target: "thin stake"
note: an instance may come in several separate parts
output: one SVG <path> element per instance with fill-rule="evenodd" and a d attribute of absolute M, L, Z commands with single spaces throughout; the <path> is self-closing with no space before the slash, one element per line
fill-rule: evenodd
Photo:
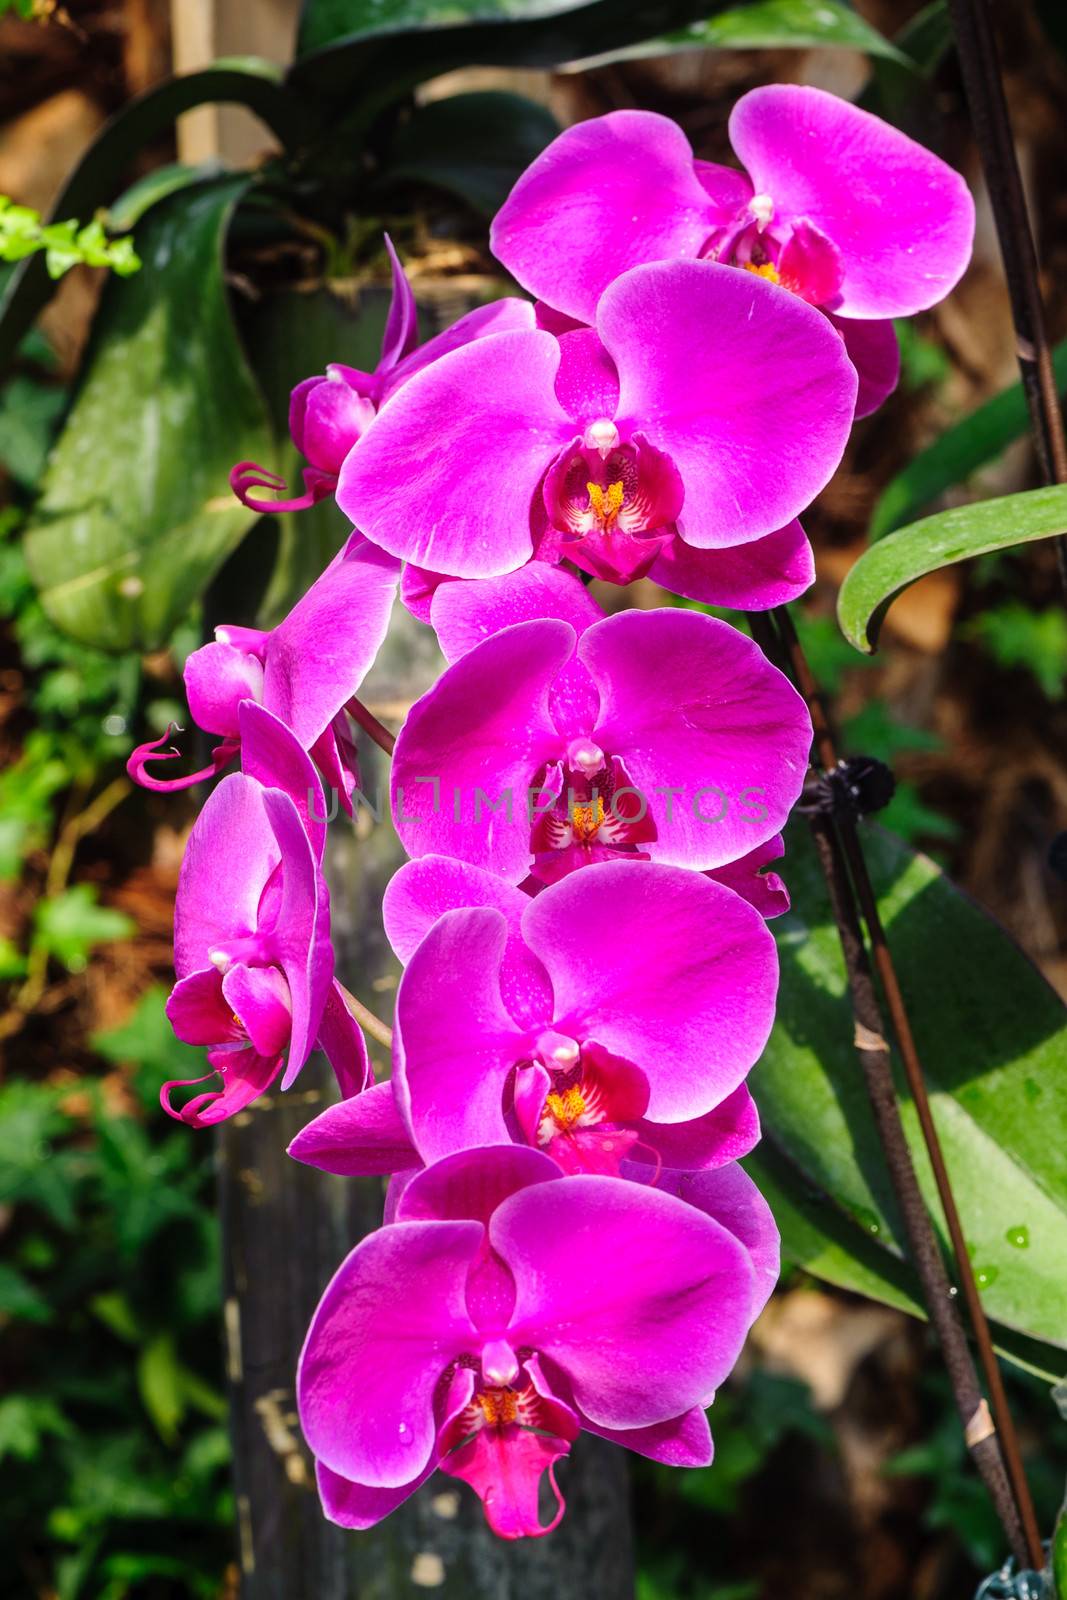
<path fill-rule="evenodd" d="M 396 738 L 370 711 L 358 698 L 352 697 L 344 708 L 353 719 L 387 755 L 392 755 L 396 744 Z"/>
<path fill-rule="evenodd" d="M 1036 249 L 1021 178 L 987 0 L 948 0 L 963 80 L 1001 248 L 1016 335 L 1016 351 L 1031 419 L 1031 429 L 1045 483 L 1067 482 L 1067 445 L 1045 322 Z M 1055 541 L 1061 578 L 1067 588 L 1067 539 Z"/>
<path fill-rule="evenodd" d="M 870 939 L 888 1010 L 934 1175 L 956 1261 L 957 1273 L 975 1336 L 1017 1515 L 1006 1531 L 1022 1532 L 1016 1555 L 1039 1571 L 1045 1561 L 1036 1516 L 1023 1467 L 1017 1434 L 967 1248 L 963 1228 L 928 1097 L 921 1062 L 856 826 L 851 817 L 838 821 L 834 835 L 836 846 L 845 858 Z M 789 613 L 783 606 L 772 613 L 797 684 L 810 709 L 818 763 L 827 772 L 837 765 L 836 746 L 818 687 Z M 892 1093 L 892 1078 L 888 1053 L 881 1066 Z M 925 1229 L 936 1250 L 936 1240 L 924 1206 Z M 870 1017 L 857 1011 L 857 1023 L 870 1031 Z M 869 1088 L 871 1068 L 857 1044 Z M 910 1185 L 919 1193 L 909 1155 Z M 850 893 L 847 904 L 855 918 L 855 906 Z M 851 956 L 842 930 L 847 963 Z M 884 1146 L 887 1139 L 879 1118 L 879 1126 Z M 964 1403 L 957 1392 L 957 1402 L 963 1415 Z M 935 1306 L 927 1302 L 933 1320 Z M 850 987 L 855 975 L 849 970 Z M 905 1201 L 897 1189 L 903 1210 Z"/>

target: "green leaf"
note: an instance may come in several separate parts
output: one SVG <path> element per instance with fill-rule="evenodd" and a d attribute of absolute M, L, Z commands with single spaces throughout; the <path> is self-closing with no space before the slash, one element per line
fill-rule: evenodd
<path fill-rule="evenodd" d="M 262 120 L 289 150 L 297 147 L 308 138 L 314 125 L 300 99 L 280 82 L 281 71 L 275 64 L 253 57 L 219 60 L 208 69 L 170 80 L 127 103 L 105 126 L 80 160 L 55 201 L 53 216 L 88 216 L 108 203 L 140 150 L 166 134 L 177 117 L 196 106 L 212 103 L 240 103 Z M 41 259 L 35 257 L 23 261 L 12 274 L 0 303 L 0 371 L 10 363 L 23 337 L 55 288 Z"/>
<path fill-rule="evenodd" d="M 382 181 L 411 180 L 445 190 L 490 218 L 500 208 L 520 174 L 560 132 L 559 125 L 549 110 L 519 95 L 497 91 L 453 95 L 418 107 L 393 138 Z"/>
<path fill-rule="evenodd" d="M 989 400 L 941 435 L 933 444 L 916 456 L 886 486 L 875 505 L 870 522 L 870 538 L 876 541 L 906 522 L 949 489 L 964 483 L 979 469 L 995 459 L 1014 441 L 1029 430 L 1029 414 L 1021 384 L 1016 383 Z M 1067 340 L 1054 347 L 1053 364 L 1057 391 L 1061 396 L 1067 393 Z"/>
<path fill-rule="evenodd" d="M 46 1323 L 52 1319 L 52 1310 L 42 1295 L 23 1275 L 10 1265 L 0 1262 L 0 1319 L 5 1317 L 37 1323 Z"/>
<path fill-rule="evenodd" d="M 285 81 L 309 98 L 339 100 L 362 124 L 425 79 L 455 68 L 479 65 L 553 67 L 601 52 L 606 41 L 621 49 L 727 10 L 729 0 L 646 0 L 638 7 L 629 0 L 468 0 L 311 0 L 304 8 L 298 39 L 298 56 Z"/>
<path fill-rule="evenodd" d="M 90 951 L 99 944 L 129 937 L 136 932 L 136 924 L 121 911 L 97 905 L 98 891 L 95 885 L 82 883 L 72 886 L 58 895 L 38 901 L 34 911 L 35 941 L 71 971 L 84 971 Z"/>
<path fill-rule="evenodd" d="M 912 1022 L 983 1302 L 1004 1333 L 997 1341 L 1010 1352 L 1016 1334 L 1057 1348 L 1037 1354 L 1037 1363 L 1054 1372 L 1067 1366 L 1063 1284 L 1067 1281 L 1067 1102 L 1060 1088 L 1067 1043 L 1067 1015 L 1061 1001 L 1001 928 L 951 885 L 933 863 L 878 827 L 864 829 L 865 850 Z M 838 938 L 808 830 L 794 823 L 786 859 L 794 910 L 775 923 L 782 965 L 776 1028 L 751 1081 L 768 1141 L 772 1206 L 775 1178 L 786 1194 L 782 1223 L 787 1252 L 814 1272 L 898 1304 L 914 1296 L 913 1280 L 901 1263 L 901 1228 L 852 1042 L 853 1026 Z M 902 1114 L 924 1196 L 944 1237 L 936 1192 L 912 1103 L 902 1091 Z M 807 1196 L 789 1183 L 790 1172 L 810 1186 Z M 773 1166 L 776 1151 L 787 1158 L 783 1178 Z M 884 1276 L 889 1293 L 875 1286 Z"/>
<path fill-rule="evenodd" d="M 1048 698 L 1054 700 L 1060 698 L 1067 679 L 1067 615 L 1059 604 L 1037 612 L 1020 601 L 1007 601 L 983 613 L 960 629 L 962 636 L 981 640 L 999 665 L 1008 669 L 1021 668 L 1030 671 Z"/>
<path fill-rule="evenodd" d="M 181 1370 L 176 1355 L 173 1339 L 169 1333 L 161 1333 L 151 1340 L 140 1353 L 137 1364 L 137 1381 L 142 1400 L 151 1419 L 164 1443 L 174 1443 L 185 1409 Z"/>
<path fill-rule="evenodd" d="M 223 277 L 222 249 L 227 223 L 247 181 L 233 179 L 175 193 L 146 215 L 138 230 L 145 266 L 132 280 L 107 284 L 72 408 L 51 456 L 26 542 L 27 562 L 50 620 L 78 640 L 112 651 L 159 648 L 256 518 L 229 491 L 228 471 L 236 459 L 269 459 L 273 450 L 267 415 L 232 324 Z"/>
<path fill-rule="evenodd" d="M 8 1455 L 24 1461 L 34 1460 L 41 1454 L 47 1436 L 63 1438 L 71 1436 L 72 1428 L 53 1401 L 44 1396 L 12 1394 L 0 1400 L 0 1462 Z"/>
<path fill-rule="evenodd" d="M 135 1069 L 134 1086 L 145 1110 L 151 1112 L 158 1111 L 160 1086 L 166 1081 L 186 1077 L 195 1078 L 202 1069 L 202 1055 L 176 1037 L 163 1008 L 169 991 L 157 984 L 141 996 L 134 1012 L 126 1022 L 118 1027 L 92 1036 L 90 1042 L 95 1051 L 111 1062 L 132 1065 Z"/>
<path fill-rule="evenodd" d="M 750 0 L 659 39 L 622 50 L 612 50 L 591 58 L 598 65 L 623 59 L 671 53 L 701 47 L 715 49 L 849 48 L 908 67 L 912 66 L 910 59 L 847 4 L 837 0 Z"/>
<path fill-rule="evenodd" d="M 0 391 L 0 464 L 17 482 L 26 487 L 35 487 L 43 469 L 55 426 L 66 404 L 67 396 L 62 388 L 40 383 L 27 376 L 15 375 Z"/>
<path fill-rule="evenodd" d="M 837 615 L 843 634 L 857 649 L 867 654 L 874 650 L 881 621 L 892 600 L 906 587 L 928 573 L 963 560 L 1067 533 L 1067 486 L 1060 485 L 1023 492 L 942 512 L 901 528 L 867 549 L 847 574 L 838 596 Z"/>

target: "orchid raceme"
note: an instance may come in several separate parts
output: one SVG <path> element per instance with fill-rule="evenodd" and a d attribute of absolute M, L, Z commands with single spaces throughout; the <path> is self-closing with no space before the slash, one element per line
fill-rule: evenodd
<path fill-rule="evenodd" d="M 857 377 L 827 319 L 760 279 L 707 262 L 675 261 L 638 267 L 615 280 L 599 299 L 593 328 L 556 335 L 534 326 L 481 339 L 436 361 L 404 386 L 346 458 L 338 481 L 337 503 L 369 539 L 434 573 L 483 578 L 513 571 L 536 554 L 573 561 L 591 574 L 624 583 L 649 571 L 664 553 L 697 570 L 706 553 L 732 549 L 785 528 L 824 486 L 841 459 L 854 412 Z"/>
<path fill-rule="evenodd" d="M 384 909 L 387 932 L 407 967 L 397 996 L 393 1081 L 323 1114 L 291 1147 L 297 1157 L 339 1171 L 400 1170 L 476 1145 L 518 1141 L 546 1151 L 564 1170 L 607 1172 L 713 1168 L 748 1152 L 758 1136 L 758 1123 L 743 1081 L 764 1046 L 773 1019 L 777 974 L 776 948 L 761 915 L 741 897 L 696 873 L 662 866 L 606 863 L 570 877 L 532 898 L 486 871 L 432 856 L 404 866 L 389 884 Z"/>
<path fill-rule="evenodd" d="M 680 1195 L 600 1176 L 565 1176 L 536 1150 L 469 1149 L 415 1176 L 399 1198 L 394 1222 L 358 1245 L 338 1270 L 314 1315 L 301 1358 L 297 1395 L 302 1427 L 314 1455 L 325 1514 L 345 1527 L 368 1528 L 394 1509 L 437 1469 L 464 1480 L 479 1494 L 493 1530 L 507 1538 L 548 1533 L 564 1511 L 554 1469 L 580 1430 L 592 1431 L 660 1461 L 701 1467 L 712 1459 L 711 1437 L 703 1409 L 728 1373 L 777 1273 L 777 1235 L 768 1209 L 737 1167 L 693 1179 Z M 546 1472 L 557 1507 L 544 1524 L 538 1512 L 538 1487 Z"/>
<path fill-rule="evenodd" d="M 177 979 L 166 1010 L 178 1038 L 206 1048 L 211 1073 L 220 1076 L 222 1089 L 203 1092 L 177 1111 L 172 1104 L 173 1091 L 188 1084 L 167 1083 L 161 1100 L 167 1112 L 195 1126 L 209 1125 L 242 1110 L 273 1082 L 286 1064 L 282 1087 L 289 1088 L 318 1040 L 329 1057 L 344 1094 L 356 1093 L 368 1082 L 366 1045 L 334 982 L 327 893 L 320 868 L 325 826 L 309 821 L 309 811 L 323 817 L 321 790 L 309 759 L 283 725 L 255 703 L 241 707 L 240 730 L 247 772 L 227 776 L 208 799 L 190 836 L 182 864 L 175 911 L 175 967 Z"/>
<path fill-rule="evenodd" d="M 309 751 L 326 780 L 350 810 L 350 797 L 359 777 L 345 706 L 356 694 L 385 637 L 399 577 L 399 563 L 354 533 L 331 564 L 273 631 L 225 626 L 215 629 L 215 640 L 190 654 L 185 664 L 184 677 L 190 711 L 199 728 L 220 738 L 207 769 L 178 779 L 159 779 L 147 772 L 149 762 L 173 760 L 176 752 L 160 750 L 169 735 L 136 748 L 127 764 L 131 778 L 155 790 L 182 789 L 228 766 L 240 751 L 240 707 L 249 702 L 261 704 L 289 728 L 302 748 Z"/>
<path fill-rule="evenodd" d="M 531 309 L 519 299 L 503 299 L 478 308 L 421 346 L 417 342 L 417 310 L 412 290 L 388 235 L 384 236 L 392 273 L 392 299 L 383 336 L 379 361 L 373 372 L 365 372 L 341 363 L 329 363 L 325 373 L 305 379 L 290 394 L 289 425 L 293 443 L 310 464 L 303 472 L 305 493 L 294 498 L 264 500 L 252 492 L 263 487 L 278 495 L 286 487 L 283 479 L 252 461 L 239 462 L 229 477 L 234 494 L 248 507 L 266 514 L 306 509 L 334 493 L 342 462 L 384 404 L 411 376 L 449 351 L 490 333 L 533 325 Z"/>
<path fill-rule="evenodd" d="M 910 315 L 936 304 L 953 288 L 968 263 L 974 229 L 974 205 L 966 185 L 953 169 L 892 126 L 825 91 L 793 85 L 770 85 L 741 96 L 729 120 L 730 140 L 745 172 L 696 160 L 685 136 L 669 118 L 645 111 L 616 111 L 565 130 L 522 176 L 492 226 L 493 252 L 525 287 L 573 319 L 592 324 L 600 298 L 614 280 L 639 263 L 692 256 L 731 264 L 785 288 L 831 315 L 861 376 L 859 415 L 872 411 L 895 385 L 899 360 L 890 318 Z"/>
<path fill-rule="evenodd" d="M 725 623 L 690 611 L 623 612 L 601 620 L 577 584 L 565 615 L 506 626 L 456 660 L 411 711 L 397 741 L 392 774 L 395 824 L 409 855 L 447 854 L 487 868 L 516 883 L 530 875 L 546 883 L 597 861 L 648 859 L 705 870 L 736 860 L 777 834 L 802 788 L 811 736 L 808 712 L 793 688 L 752 642 Z M 489 583 L 460 585 L 485 614 L 496 610 L 500 597 Z M 447 652 L 455 636 L 451 625 L 439 633 Z M 465 601 L 464 638 L 476 624 Z"/>

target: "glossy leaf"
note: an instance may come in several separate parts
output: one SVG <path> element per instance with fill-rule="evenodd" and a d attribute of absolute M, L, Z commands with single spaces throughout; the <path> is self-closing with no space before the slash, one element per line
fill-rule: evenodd
<path fill-rule="evenodd" d="M 728 0 L 615 0 L 411 0 L 311 0 L 305 6 L 298 39 L 298 57 L 286 81 L 306 96 L 345 101 L 345 111 L 365 121 L 416 84 L 455 68 L 480 65 L 552 67 L 603 51 L 606 43 L 621 49 L 727 10 Z"/>
<path fill-rule="evenodd" d="M 1056 1348 L 1023 1357 L 1046 1371 L 1067 1370 L 1067 1105 L 1060 1088 L 1067 1049 L 1067 1013 L 1058 997 L 1001 928 L 951 885 L 935 864 L 877 826 L 864 829 L 865 849 L 904 991 L 984 1304 L 1005 1332 L 1000 1344 L 1014 1351 L 1018 1334 Z M 913 1280 L 900 1261 L 901 1228 L 852 1042 L 853 1023 L 836 929 L 830 916 L 822 875 L 805 825 L 792 825 L 786 859 L 794 910 L 776 923 L 782 970 L 778 1015 L 770 1043 L 751 1080 L 767 1138 L 769 1189 L 784 1196 L 783 1226 L 787 1252 L 821 1275 L 899 1305 L 914 1304 Z M 940 1227 L 940 1209 L 913 1107 L 902 1094 L 906 1130 L 925 1196 Z"/>
<path fill-rule="evenodd" d="M 110 119 L 79 161 L 54 202 L 52 217 L 90 217 L 112 198 L 139 151 L 168 132 L 177 116 L 199 105 L 211 103 L 241 103 L 263 121 L 287 148 L 295 148 L 310 136 L 311 122 L 305 105 L 280 82 L 280 68 L 255 56 L 221 60 L 202 71 L 169 80 L 129 102 Z M 0 304 L 0 371 L 7 367 L 23 336 L 55 290 L 42 259 L 30 257 L 20 262 L 8 280 Z"/>
<path fill-rule="evenodd" d="M 1014 441 L 1028 431 L 1031 422 L 1022 387 L 1018 382 L 990 399 L 941 435 L 888 483 L 875 505 L 869 528 L 870 539 L 877 540 L 904 524 L 948 489 L 966 482 L 971 475 L 996 458 Z M 1067 340 L 1053 350 L 1053 364 L 1058 394 L 1067 394 Z"/>
<path fill-rule="evenodd" d="M 914 69 L 908 57 L 842 0 L 750 0 L 652 42 L 599 54 L 592 60 L 597 64 L 653 54 L 666 54 L 692 48 L 728 49 L 849 48 Z"/>
<path fill-rule="evenodd" d="M 901 528 L 867 549 L 847 574 L 838 596 L 837 615 L 844 636 L 859 650 L 868 653 L 875 648 L 881 621 L 892 600 L 913 582 L 931 572 L 960 561 L 1067 533 L 1067 486 L 1057 485 L 947 510 Z"/>
<path fill-rule="evenodd" d="M 409 180 L 443 189 L 491 218 L 501 206 L 521 173 L 559 133 L 559 125 L 548 109 L 518 95 L 494 90 L 449 96 L 417 108 L 408 123 L 399 128 L 390 145 L 388 163 L 382 181 Z"/>
<path fill-rule="evenodd" d="M 228 487 L 228 468 L 239 458 L 270 460 L 273 448 L 267 415 L 231 322 L 222 269 L 222 243 L 230 214 L 247 180 L 232 179 L 175 194 L 145 216 L 138 228 L 145 268 L 131 280 L 109 283 L 95 321 L 93 337 L 68 419 L 53 451 L 26 544 L 27 563 L 51 621 L 79 640 L 111 651 L 159 648 L 256 517 L 237 502 Z"/>

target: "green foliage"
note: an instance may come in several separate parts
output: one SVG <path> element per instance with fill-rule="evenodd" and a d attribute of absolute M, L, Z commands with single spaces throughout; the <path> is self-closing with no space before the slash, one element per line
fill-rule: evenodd
<path fill-rule="evenodd" d="M 945 511 L 900 528 L 865 551 L 847 574 L 838 597 L 838 619 L 844 636 L 861 652 L 874 650 L 881 620 L 895 596 L 919 578 L 948 565 L 1015 546 L 1067 534 L 1067 486 L 1059 485 L 1010 495 Z"/>
<path fill-rule="evenodd" d="M 1067 617 L 1060 604 L 1037 612 L 1018 600 L 1009 600 L 987 610 L 960 629 L 963 636 L 980 640 L 998 664 L 1007 669 L 1022 668 L 1029 671 L 1050 700 L 1059 700 L 1067 683 Z"/>
<path fill-rule="evenodd" d="M 102 1061 L 140 1088 L 121 1111 L 85 1077 L 73 1099 L 69 1088 L 17 1080 L 0 1089 L 0 1203 L 11 1208 L 0 1281 L 0 1355 L 8 1382 L 0 1407 L 0 1532 L 13 1593 L 54 1591 L 63 1600 L 95 1600 L 159 1591 L 196 1600 L 217 1596 L 230 1550 L 231 1501 L 217 1330 L 221 1295 L 217 1227 L 212 1209 L 210 1144 L 169 1123 L 158 1108 L 159 1070 L 195 1075 L 200 1058 L 175 1040 L 162 1013 L 163 990 L 145 994 L 129 1023 L 95 1041 Z M 25 1565 L 25 1589 L 17 1587 L 14 1562 Z M 167 1581 L 167 1590 L 143 1588 L 152 1578 Z"/>
<path fill-rule="evenodd" d="M 1004 1347 L 1018 1334 L 1054 1347 L 1027 1356 L 1055 1376 L 1065 1368 L 1062 1284 L 1067 1273 L 1067 1103 L 1059 1089 L 1067 1032 L 1061 1001 L 1000 928 L 947 881 L 932 863 L 878 828 L 865 829 L 865 849 L 929 1085 L 933 1107 L 986 1309 L 1004 1327 Z M 911 1281 L 900 1277 L 901 1229 L 855 1054 L 840 946 L 814 851 L 802 824 L 790 827 L 787 858 L 793 910 L 774 924 L 782 963 L 777 1014 L 770 1042 L 751 1079 L 768 1145 L 757 1152 L 751 1170 L 769 1188 L 787 1255 L 811 1271 L 900 1305 Z M 905 1098 L 901 1109 L 921 1186 L 940 1228 L 939 1208 L 913 1105 Z M 879 1272 L 885 1280 L 881 1292 L 871 1282 Z"/>
<path fill-rule="evenodd" d="M 98 892 L 94 886 L 82 883 L 68 888 L 55 897 L 40 899 L 35 909 L 35 939 L 46 952 L 57 959 L 69 970 L 75 972 L 84 970 L 90 951 L 100 944 L 113 940 L 131 937 L 137 926 L 124 913 L 97 905 Z"/>
<path fill-rule="evenodd" d="M 411 180 L 424 183 L 456 196 L 490 219 L 501 206 L 519 174 L 559 133 L 559 124 L 547 109 L 518 95 L 497 91 L 481 91 L 446 97 L 416 108 L 409 121 L 398 130 L 391 145 L 388 181 Z"/>
<path fill-rule="evenodd" d="M 749 0 L 651 42 L 595 58 L 599 61 L 666 53 L 703 46 L 714 49 L 773 49 L 842 48 L 858 50 L 908 68 L 910 59 L 859 15 L 851 6 L 838 0 Z"/>
<path fill-rule="evenodd" d="M 44 252 L 46 268 L 51 279 L 58 279 L 77 264 L 109 268 L 120 276 L 129 276 L 138 270 L 141 264 L 130 237 L 109 239 L 99 216 L 84 226 L 74 219 L 44 224 L 39 213 L 31 208 L 14 204 L 9 197 L 0 194 L 0 261 L 16 262 L 37 252 Z"/>

